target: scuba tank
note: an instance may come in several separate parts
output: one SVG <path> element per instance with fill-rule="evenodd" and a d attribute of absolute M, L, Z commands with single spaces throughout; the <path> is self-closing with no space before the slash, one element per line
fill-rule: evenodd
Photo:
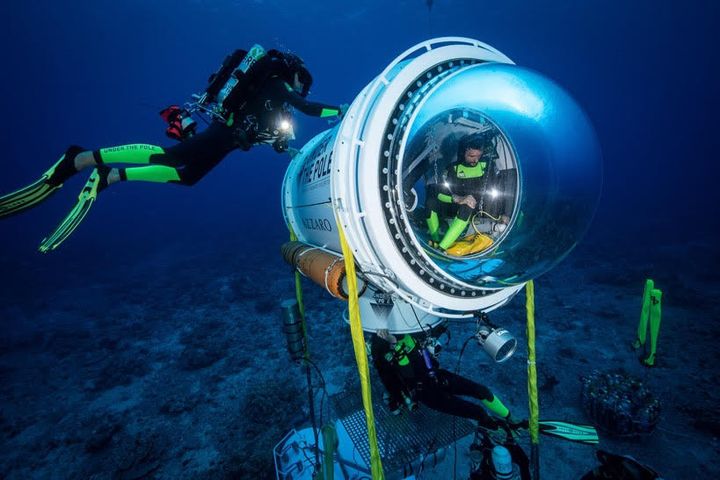
<path fill-rule="evenodd" d="M 205 96 L 208 102 L 214 101 L 220 91 L 226 83 L 235 69 L 239 66 L 241 62 L 248 52 L 245 50 L 238 49 L 226 57 L 217 72 L 211 74 L 208 80 L 208 86 L 205 91 Z"/>
<path fill-rule="evenodd" d="M 428 349 L 423 347 L 421 350 L 422 356 L 426 367 L 428 371 L 428 375 L 434 380 L 437 381 L 437 375 Z"/>
<path fill-rule="evenodd" d="M 442 325 L 434 330 L 427 334 L 421 345 L 421 351 L 425 366 L 431 379 L 438 381 L 436 369 L 437 361 L 432 361 L 437 358 L 442 349 L 442 345 L 436 336 L 432 334 L 441 335 L 447 331 L 446 325 Z"/>
<path fill-rule="evenodd" d="M 505 441 L 501 441 L 497 438 L 493 438 L 487 430 L 479 429 L 475 432 L 475 437 L 470 447 L 471 471 L 470 480 L 531 480 L 528 457 L 522 449 L 514 440 L 510 434 Z"/>
<path fill-rule="evenodd" d="M 263 47 L 256 43 L 247 53 L 237 67 L 232 73 L 217 95 L 217 104 L 222 106 L 227 110 L 231 105 L 225 105 L 225 100 L 228 99 L 241 79 L 246 81 L 248 72 L 257 62 L 260 58 L 264 57 L 267 53 Z"/>
<path fill-rule="evenodd" d="M 196 112 L 206 114 L 215 120 L 221 121 L 230 126 L 237 120 L 250 118 L 240 114 L 247 103 L 271 78 L 280 78 L 290 86 L 297 77 L 303 86 L 301 96 L 305 97 L 312 82 L 312 77 L 300 58 L 293 54 L 271 49 L 266 51 L 261 45 L 255 44 L 249 51 L 237 50 L 227 57 L 219 69 L 208 78 L 208 85 L 203 93 L 193 95 L 194 102 L 189 103 L 187 107 L 191 113 Z M 287 141 L 294 138 L 293 132 L 288 127 L 291 116 L 289 111 L 282 111 L 276 123 L 263 131 L 259 142 L 272 144 L 276 151 L 281 152 L 287 150 Z"/>
<path fill-rule="evenodd" d="M 231 55 L 227 56 L 218 70 L 209 77 L 207 87 L 201 96 L 196 96 L 198 104 L 203 111 L 223 120 L 235 109 L 241 96 L 245 94 L 250 82 L 250 72 L 260 59 L 268 56 L 268 52 L 259 44 L 255 44 L 249 51 L 239 49 L 234 51 Z"/>
<path fill-rule="evenodd" d="M 285 334 L 288 352 L 292 360 L 297 362 L 304 358 L 306 349 L 306 341 L 302 317 L 297 300 L 293 299 L 289 299 L 281 302 L 281 312 L 283 327 L 283 333 Z"/>
<path fill-rule="evenodd" d="M 285 82 L 290 89 L 296 79 L 302 84 L 302 91 L 297 93 L 305 98 L 312 83 L 312 77 L 299 56 L 289 53 L 271 49 L 266 51 L 261 45 L 255 44 L 249 51 L 237 50 L 225 58 L 219 69 L 208 78 L 208 85 L 202 94 L 192 94 L 193 101 L 184 105 L 189 114 L 207 115 L 214 120 L 222 122 L 231 127 L 237 123 L 237 127 L 254 137 L 251 143 L 268 143 L 279 153 L 288 150 L 288 141 L 294 139 L 291 110 L 285 105 L 276 105 L 271 109 L 279 111 L 277 118 L 258 126 L 256 116 L 258 112 L 242 112 L 246 105 L 267 83 L 269 79 L 278 78 Z"/>
<path fill-rule="evenodd" d="M 498 480 L 515 480 L 519 478 L 513 466 L 511 455 L 507 448 L 501 445 L 497 445 L 493 448 L 491 457 L 493 466 L 495 471 L 495 475 Z"/>

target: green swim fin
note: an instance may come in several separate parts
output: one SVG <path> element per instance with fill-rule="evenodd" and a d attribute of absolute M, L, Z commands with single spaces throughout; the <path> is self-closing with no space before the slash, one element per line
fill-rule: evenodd
<path fill-rule="evenodd" d="M 0 218 L 20 213 L 37 205 L 61 188 L 62 184 L 52 186 L 47 181 L 52 175 L 57 167 L 63 160 L 65 156 L 64 154 L 56 163 L 37 180 L 33 183 L 7 195 L 0 197 Z"/>
<path fill-rule="evenodd" d="M 555 437 L 574 442 L 583 444 L 594 445 L 599 443 L 599 439 L 597 431 L 593 425 L 583 425 L 560 421 L 539 421 L 539 431 L 541 434 Z"/>
<path fill-rule="evenodd" d="M 0 218 L 20 213 L 37 205 L 46 199 L 62 187 L 64 181 L 76 173 L 74 165 L 74 160 L 77 155 L 86 150 L 82 147 L 73 145 L 62 155 L 58 161 L 37 180 L 31 184 L 4 196 L 0 197 Z"/>
<path fill-rule="evenodd" d="M 73 233 L 85 217 L 96 200 L 101 180 L 101 176 L 96 168 L 94 169 L 78 197 L 78 201 L 74 207 L 53 232 L 40 243 L 39 251 L 43 253 L 47 253 L 55 249 Z"/>

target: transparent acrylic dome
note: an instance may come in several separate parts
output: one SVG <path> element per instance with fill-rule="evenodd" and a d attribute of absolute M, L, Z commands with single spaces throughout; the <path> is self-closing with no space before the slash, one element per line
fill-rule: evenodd
<path fill-rule="evenodd" d="M 415 265 L 427 283 L 439 289 L 465 295 L 468 288 L 500 288 L 525 282 L 549 270 L 570 252 L 588 228 L 598 201 L 602 176 L 600 149 L 590 122 L 572 98 L 553 82 L 530 70 L 512 65 L 495 63 L 482 63 L 456 68 L 437 80 L 431 88 L 417 92 L 412 100 L 399 109 L 398 119 L 389 130 L 389 138 L 403 139 L 390 144 L 387 180 L 400 198 L 393 216 L 405 222 L 403 245 L 410 264 Z M 470 239 L 475 240 L 468 250 L 459 251 Z M 476 164 L 467 155 L 479 157 Z"/>

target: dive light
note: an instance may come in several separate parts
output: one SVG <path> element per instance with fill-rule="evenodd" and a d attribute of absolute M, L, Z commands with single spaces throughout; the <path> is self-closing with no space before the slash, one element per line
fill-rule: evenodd
<path fill-rule="evenodd" d="M 486 354 L 492 358 L 496 363 L 501 363 L 509 359 L 515 353 L 517 346 L 517 340 L 510 332 L 491 323 L 486 313 L 482 312 L 478 318 L 478 326 L 475 338 L 477 342 Z"/>

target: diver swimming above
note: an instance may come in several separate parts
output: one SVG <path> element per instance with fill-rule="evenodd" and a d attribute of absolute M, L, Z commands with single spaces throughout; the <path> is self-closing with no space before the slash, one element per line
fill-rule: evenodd
<path fill-rule="evenodd" d="M 159 112 L 168 125 L 166 135 L 182 143 L 167 148 L 149 144 L 133 144 L 90 150 L 76 145 L 70 146 L 60 159 L 35 182 L 10 194 L 0 197 L 0 218 L 23 212 L 37 205 L 61 188 L 64 182 L 85 168 L 94 168 L 74 208 L 51 234 L 40 243 L 39 250 L 44 253 L 54 250 L 74 231 L 86 215 L 100 192 L 110 185 L 122 181 L 141 181 L 192 186 L 235 149 L 248 150 L 255 145 L 270 144 L 279 154 L 288 150 L 288 141 L 294 138 L 291 121 L 293 107 L 307 115 L 319 117 L 342 117 L 347 106 L 333 106 L 306 100 L 313 79 L 302 60 L 294 54 L 265 49 L 255 44 L 249 51 L 237 50 L 227 57 L 217 72 L 210 76 L 205 92 L 183 108 L 174 105 Z M 198 133 L 193 114 L 210 117 L 208 128 Z M 120 164 L 132 165 L 128 167 L 109 167 Z"/>

